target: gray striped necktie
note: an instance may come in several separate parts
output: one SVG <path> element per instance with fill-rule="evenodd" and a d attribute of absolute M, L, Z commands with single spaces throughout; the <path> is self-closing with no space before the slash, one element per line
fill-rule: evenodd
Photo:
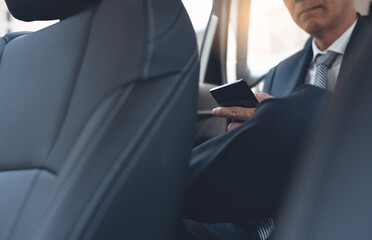
<path fill-rule="evenodd" d="M 323 54 L 317 55 L 315 62 L 316 68 L 315 80 L 314 85 L 319 87 L 322 88 L 327 89 L 328 85 L 328 71 L 332 66 L 336 59 L 337 59 L 338 53 L 330 51 L 326 54 Z"/>
<path fill-rule="evenodd" d="M 270 236 L 275 227 L 275 225 L 273 219 L 268 218 L 270 219 L 265 219 L 257 222 L 257 229 L 258 235 L 260 239 L 261 240 L 267 240 Z"/>

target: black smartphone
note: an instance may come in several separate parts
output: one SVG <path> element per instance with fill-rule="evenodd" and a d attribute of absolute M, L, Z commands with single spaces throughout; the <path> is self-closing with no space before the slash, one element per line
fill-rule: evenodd
<path fill-rule="evenodd" d="M 248 85 L 244 79 L 240 79 L 232 83 L 225 84 L 211 89 L 210 92 L 214 98 L 218 105 L 226 107 L 238 106 L 239 107 L 254 108 L 258 105 L 258 101 Z"/>

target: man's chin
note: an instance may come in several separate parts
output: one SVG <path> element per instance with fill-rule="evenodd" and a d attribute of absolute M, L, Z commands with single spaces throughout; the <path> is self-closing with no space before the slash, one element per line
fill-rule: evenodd
<path fill-rule="evenodd" d="M 300 27 L 305 31 L 312 36 L 316 37 L 317 36 L 323 32 L 324 32 L 324 22 L 314 21 L 309 21 L 307 22 L 301 26 Z"/>

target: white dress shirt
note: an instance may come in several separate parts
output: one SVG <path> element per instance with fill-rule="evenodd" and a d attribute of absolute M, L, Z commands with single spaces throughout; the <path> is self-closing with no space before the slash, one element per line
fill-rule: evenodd
<path fill-rule="evenodd" d="M 334 91 L 337 81 L 338 76 L 345 51 L 345 50 L 350 39 L 353 31 L 357 22 L 357 19 L 351 27 L 350 27 L 329 47 L 325 51 L 321 51 L 317 46 L 314 39 L 312 42 L 313 58 L 309 68 L 305 82 L 308 84 L 314 84 L 315 80 L 315 76 L 316 70 L 315 61 L 317 54 L 325 54 L 329 51 L 340 53 L 332 66 L 328 71 L 328 90 Z"/>

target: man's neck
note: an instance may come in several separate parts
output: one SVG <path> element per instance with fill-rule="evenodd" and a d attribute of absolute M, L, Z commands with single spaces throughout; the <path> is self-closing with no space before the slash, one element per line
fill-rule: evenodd
<path fill-rule="evenodd" d="M 357 18 L 357 14 L 355 13 L 356 14 L 348 18 L 348 20 L 345 20 L 345 23 L 341 25 L 341 24 L 336 27 L 332 29 L 326 29 L 322 32 L 318 33 L 319 34 L 313 36 L 316 44 L 319 49 L 323 51 L 327 49 L 334 42 L 351 26 L 352 26 L 355 21 Z"/>

